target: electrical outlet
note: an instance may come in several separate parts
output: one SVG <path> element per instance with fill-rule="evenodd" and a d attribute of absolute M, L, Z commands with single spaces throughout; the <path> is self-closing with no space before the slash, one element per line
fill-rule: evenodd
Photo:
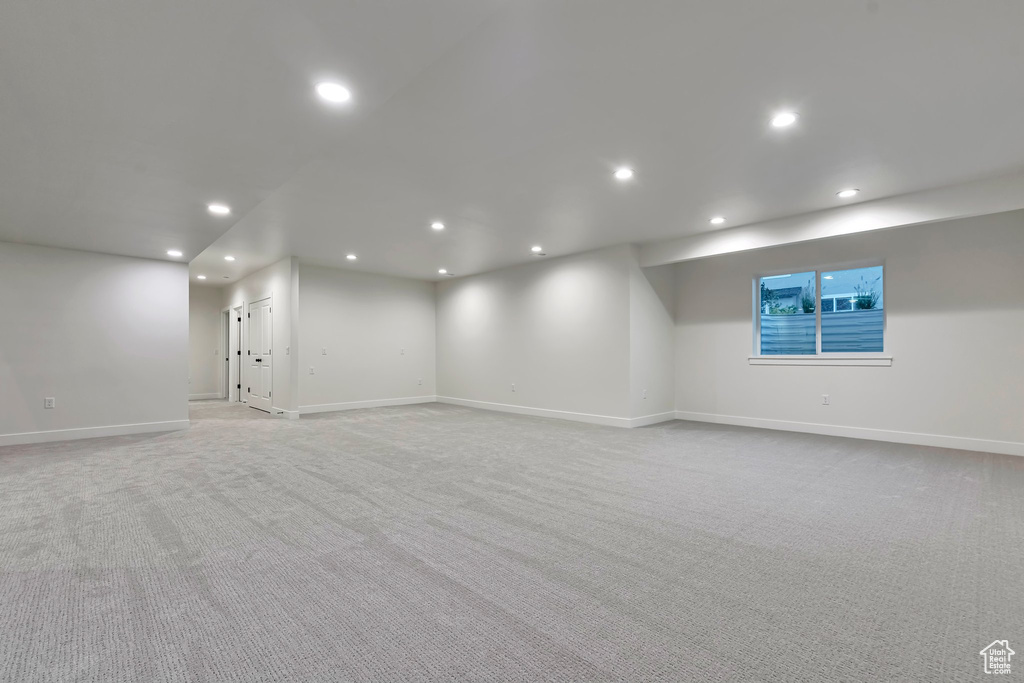
<path fill-rule="evenodd" d="M 511 388 L 511 390 L 514 394 L 516 391 L 516 387 L 515 383 L 512 383 Z"/>
<path fill-rule="evenodd" d="M 285 356 L 290 355 L 290 346 L 286 346 L 285 349 Z"/>
<path fill-rule="evenodd" d="M 44 398 L 44 409 L 55 409 L 55 398 L 51 397 L 46 397 L 48 398 Z"/>
<path fill-rule="evenodd" d="M 821 399 L 821 404 L 824 405 L 830 405 L 830 395 L 826 394 L 822 394 Z"/>
<path fill-rule="evenodd" d="M 405 355 L 405 348 L 401 348 L 400 351 L 400 355 Z"/>
<path fill-rule="evenodd" d="M 315 374 L 314 372 L 314 368 L 315 367 L 311 366 L 309 368 L 309 374 L 311 375 Z"/>
<path fill-rule="evenodd" d="M 326 347 L 323 347 L 322 350 L 322 355 L 325 356 L 327 355 L 327 351 Z"/>
<path fill-rule="evenodd" d="M 423 378 L 418 378 L 417 383 L 419 384 L 417 385 L 422 385 L 423 380 L 421 379 Z"/>
<path fill-rule="evenodd" d="M 645 388 L 642 392 L 642 397 L 643 399 L 647 399 L 647 391 Z"/>

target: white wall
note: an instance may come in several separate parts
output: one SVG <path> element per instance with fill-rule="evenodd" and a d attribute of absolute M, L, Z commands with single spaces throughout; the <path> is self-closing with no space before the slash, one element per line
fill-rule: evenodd
<path fill-rule="evenodd" d="M 630 292 L 629 269 L 635 258 L 632 247 L 625 246 L 554 259 L 539 259 L 534 263 L 439 283 L 437 289 L 438 394 L 445 400 L 471 405 L 612 424 L 627 424 L 630 418 L 629 321 Z"/>
<path fill-rule="evenodd" d="M 648 423 L 669 418 L 674 410 L 675 399 L 674 392 L 674 271 L 671 265 L 643 269 L 635 260 L 629 267 L 630 306 L 629 310 L 630 348 L 630 411 L 636 427 L 641 421 Z M 638 258 L 638 250 L 634 250 L 634 256 Z"/>
<path fill-rule="evenodd" d="M 1024 211 L 856 235 L 676 264 L 676 406 L 680 417 L 1024 454 Z M 885 259 L 886 350 L 893 358 L 892 367 L 766 367 L 747 364 L 752 351 L 752 276 L 761 272 L 811 269 L 869 259 Z M 831 406 L 821 406 L 821 394 L 830 394 Z"/>
<path fill-rule="evenodd" d="M 0 243 L 0 310 L 5 318 L 0 328 L 0 444 L 4 444 L 188 428 L 188 274 L 186 264 L 172 263 L 35 246 Z M 55 409 L 43 409 L 45 396 L 57 399 Z"/>
<path fill-rule="evenodd" d="M 242 386 L 243 396 L 246 389 L 245 366 L 244 359 L 248 345 L 248 333 L 247 314 L 250 303 L 272 296 L 273 375 L 272 404 L 274 411 L 291 418 L 298 418 L 297 361 L 298 332 L 296 303 L 298 295 L 298 261 L 293 257 L 284 259 L 222 289 L 221 308 L 232 307 L 243 304 L 243 342 L 242 346 L 243 366 Z"/>
<path fill-rule="evenodd" d="M 224 397 L 224 386 L 223 375 L 226 355 L 224 350 L 222 305 L 223 293 L 219 288 L 198 286 L 193 283 L 189 287 L 189 400 Z"/>
<path fill-rule="evenodd" d="M 303 265 L 300 270 L 301 298 L 299 302 L 299 324 L 302 333 L 299 348 L 299 380 L 300 412 L 305 413 L 361 407 L 431 401 L 435 399 L 435 320 L 434 285 L 430 282 L 368 274 L 338 269 Z"/>

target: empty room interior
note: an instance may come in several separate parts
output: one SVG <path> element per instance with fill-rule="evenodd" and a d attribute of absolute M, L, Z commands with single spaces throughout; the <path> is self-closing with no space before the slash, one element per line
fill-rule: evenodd
<path fill-rule="evenodd" d="M 968 681 L 1024 671 L 1024 541 L 1024 3 L 1013 0 L 678 0 L 438 0 L 165 0 L 86 3 L 3 0 L 0 15 L 0 677 L 2 682 L 323 681 Z"/>

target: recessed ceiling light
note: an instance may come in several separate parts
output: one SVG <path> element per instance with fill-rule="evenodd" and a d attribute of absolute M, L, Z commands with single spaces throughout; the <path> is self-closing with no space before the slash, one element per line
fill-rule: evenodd
<path fill-rule="evenodd" d="M 724 223 L 726 219 L 721 216 L 716 216 L 711 218 L 709 222 L 714 225 L 719 225 Z"/>
<path fill-rule="evenodd" d="M 212 203 L 208 205 L 208 210 L 211 214 L 218 215 L 229 215 L 231 211 L 230 207 L 224 204 L 216 203 Z"/>
<path fill-rule="evenodd" d="M 540 246 L 539 245 L 531 247 L 531 251 L 534 253 L 541 253 L 544 249 Z"/>
<path fill-rule="evenodd" d="M 436 221 L 431 224 L 431 228 L 438 231 L 446 229 L 445 228 L 445 224 L 439 221 Z"/>
<path fill-rule="evenodd" d="M 198 274 L 197 279 L 201 280 L 205 280 L 206 278 L 206 276 L 204 275 L 199 275 Z"/>
<path fill-rule="evenodd" d="M 614 176 L 617 180 L 624 181 L 631 179 L 634 175 L 633 169 L 626 167 L 620 167 L 615 170 Z"/>
<path fill-rule="evenodd" d="M 348 102 L 351 98 L 351 93 L 347 87 L 335 82 L 324 81 L 316 84 L 316 91 L 319 96 L 326 101 L 334 104 L 338 104 Z"/>
<path fill-rule="evenodd" d="M 849 188 L 837 192 L 837 197 L 845 199 L 846 198 L 850 198 L 856 196 L 860 190 L 855 188 Z"/>
<path fill-rule="evenodd" d="M 182 252 L 178 250 L 168 250 L 166 255 L 173 257 L 180 257 L 182 256 Z"/>
<path fill-rule="evenodd" d="M 448 271 L 444 268 L 442 268 L 438 270 L 438 273 L 443 275 L 447 274 Z"/>
<path fill-rule="evenodd" d="M 225 261 L 235 261 L 235 257 L 230 255 L 226 255 L 224 258 Z"/>
<path fill-rule="evenodd" d="M 776 113 L 771 120 L 771 126 L 778 128 L 783 128 L 788 127 L 796 123 L 798 116 L 795 112 L 786 111 Z"/>
<path fill-rule="evenodd" d="M 352 261 L 357 260 L 357 256 L 354 254 L 347 254 L 345 259 Z"/>

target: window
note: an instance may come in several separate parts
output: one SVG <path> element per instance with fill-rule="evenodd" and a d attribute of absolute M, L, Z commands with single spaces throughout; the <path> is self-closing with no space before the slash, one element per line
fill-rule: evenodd
<path fill-rule="evenodd" d="M 834 353 L 882 352 L 884 325 L 883 266 L 826 272 L 822 272 L 821 295 L 821 353 Z"/>
<path fill-rule="evenodd" d="M 755 280 L 757 307 L 754 314 L 755 334 L 755 354 L 762 356 L 810 356 L 825 354 L 881 353 L 884 348 L 884 266 L 879 265 L 843 270 L 815 271 L 760 277 Z"/>
<path fill-rule="evenodd" d="M 772 276 L 760 278 L 760 355 L 782 355 L 817 354 L 816 334 L 815 297 L 815 284 L 816 273 L 812 272 Z"/>

